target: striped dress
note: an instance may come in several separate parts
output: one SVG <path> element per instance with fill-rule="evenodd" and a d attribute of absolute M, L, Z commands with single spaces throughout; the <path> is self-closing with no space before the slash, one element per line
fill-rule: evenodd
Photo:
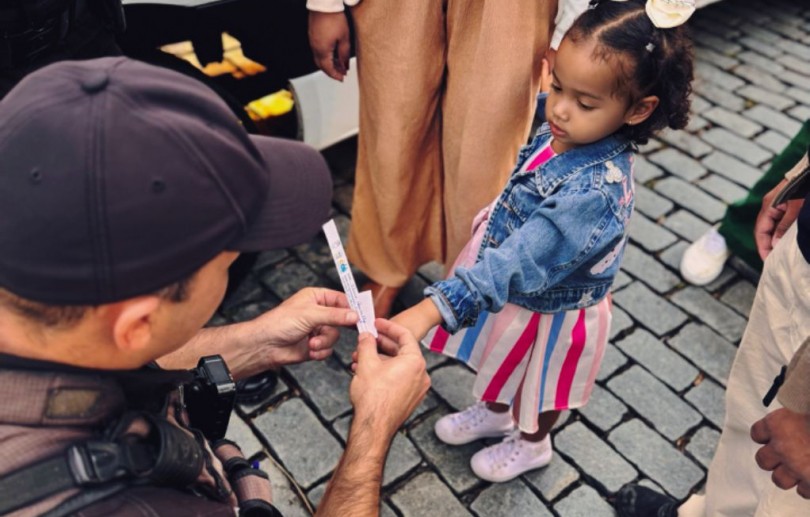
<path fill-rule="evenodd" d="M 550 314 L 538 313 L 507 303 L 499 313 L 485 312 L 479 315 L 476 325 L 451 335 L 439 327 L 432 329 L 423 342 L 430 350 L 460 359 L 478 372 L 473 391 L 478 400 L 514 405 L 514 413 L 519 415 L 518 425 L 522 432 L 532 433 L 537 431 L 537 417 L 540 412 L 581 407 L 587 403 L 607 344 L 611 319 L 610 302 L 605 298 L 596 304 L 587 308 Z M 492 204 L 478 214 L 473 223 L 473 236 L 454 263 L 450 277 L 458 266 L 470 267 L 475 263 Z M 548 144 L 525 162 L 524 170 L 533 170 L 555 155 Z"/>

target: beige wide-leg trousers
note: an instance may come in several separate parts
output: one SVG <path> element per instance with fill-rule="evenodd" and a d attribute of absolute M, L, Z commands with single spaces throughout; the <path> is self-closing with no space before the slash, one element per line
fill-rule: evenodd
<path fill-rule="evenodd" d="M 793 517 L 810 516 L 810 501 L 799 497 L 795 489 L 786 491 L 778 488 L 771 482 L 771 473 L 760 469 L 755 462 L 755 453 L 760 446 L 750 438 L 750 428 L 753 423 L 782 406 L 775 399 L 767 409 L 761 402 L 782 366 L 787 365 L 801 344 L 810 334 L 810 269 L 796 243 L 797 225 L 794 224 L 766 260 L 747 327 L 730 373 L 726 393 L 726 417 L 717 450 L 709 469 L 705 497 L 694 496 L 679 509 L 678 517 Z"/>
<path fill-rule="evenodd" d="M 511 172 L 519 147 L 527 138 L 539 85 L 542 58 L 547 48 L 556 9 L 556 0 L 363 0 L 351 10 L 356 30 L 360 93 L 360 134 L 348 254 L 351 261 L 377 283 L 401 287 L 421 265 L 432 260 L 451 263 L 468 239 L 473 215 L 497 196 Z"/>

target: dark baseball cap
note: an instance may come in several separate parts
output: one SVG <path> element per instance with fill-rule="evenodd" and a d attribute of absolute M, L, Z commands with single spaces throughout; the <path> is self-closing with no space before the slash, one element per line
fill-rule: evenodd
<path fill-rule="evenodd" d="M 332 178 L 320 153 L 302 143 L 248 134 L 225 103 L 203 83 L 175 72 L 122 57 L 56 63 L 27 76 L 0 103 L 0 286 L 26 299 L 53 304 L 103 304 L 150 293 L 187 277 L 224 250 L 257 251 L 291 246 L 310 240 L 329 216 Z"/>

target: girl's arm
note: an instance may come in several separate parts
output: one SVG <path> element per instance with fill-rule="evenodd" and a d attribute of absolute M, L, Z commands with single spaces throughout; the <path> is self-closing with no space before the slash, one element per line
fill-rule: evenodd
<path fill-rule="evenodd" d="M 437 307 L 430 298 L 426 298 L 416 305 L 392 318 L 392 320 L 408 329 L 418 341 L 421 341 L 431 328 L 442 323 L 442 318 Z"/>
<path fill-rule="evenodd" d="M 538 294 L 560 283 L 581 264 L 590 258 L 606 253 L 609 246 L 619 242 L 624 232 L 624 226 L 612 211 L 605 193 L 596 188 L 555 195 L 544 200 L 523 225 L 515 231 L 497 248 L 488 248 L 478 262 L 471 268 L 458 268 L 454 277 L 434 284 L 425 290 L 441 315 L 446 329 L 451 332 L 473 325 L 482 311 L 498 312 L 509 299 L 510 293 Z"/>

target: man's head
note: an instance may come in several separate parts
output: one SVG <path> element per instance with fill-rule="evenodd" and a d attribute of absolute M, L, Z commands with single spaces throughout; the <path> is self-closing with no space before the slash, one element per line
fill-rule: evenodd
<path fill-rule="evenodd" d="M 149 360 L 152 351 L 180 345 L 208 319 L 221 298 L 228 266 L 240 251 L 256 251 L 294 245 L 312 236 L 328 216 L 331 187 L 328 170 L 319 154 L 300 143 L 247 135 L 227 106 L 208 87 L 177 73 L 119 57 L 83 62 L 63 62 L 30 75 L 0 103 L 0 204 L 4 208 L 0 226 L 0 350 L 30 357 L 56 358 L 22 341 L 19 333 L 9 337 L 7 321 L 29 327 L 23 335 L 45 338 L 92 329 L 94 339 L 110 338 L 115 341 L 128 335 L 111 320 L 137 316 L 155 333 L 146 340 L 130 340 L 130 359 Z M 77 362 L 72 356 L 69 362 L 104 367 L 123 367 L 91 358 Z M 131 313 L 123 309 L 132 305 L 140 308 Z"/>

